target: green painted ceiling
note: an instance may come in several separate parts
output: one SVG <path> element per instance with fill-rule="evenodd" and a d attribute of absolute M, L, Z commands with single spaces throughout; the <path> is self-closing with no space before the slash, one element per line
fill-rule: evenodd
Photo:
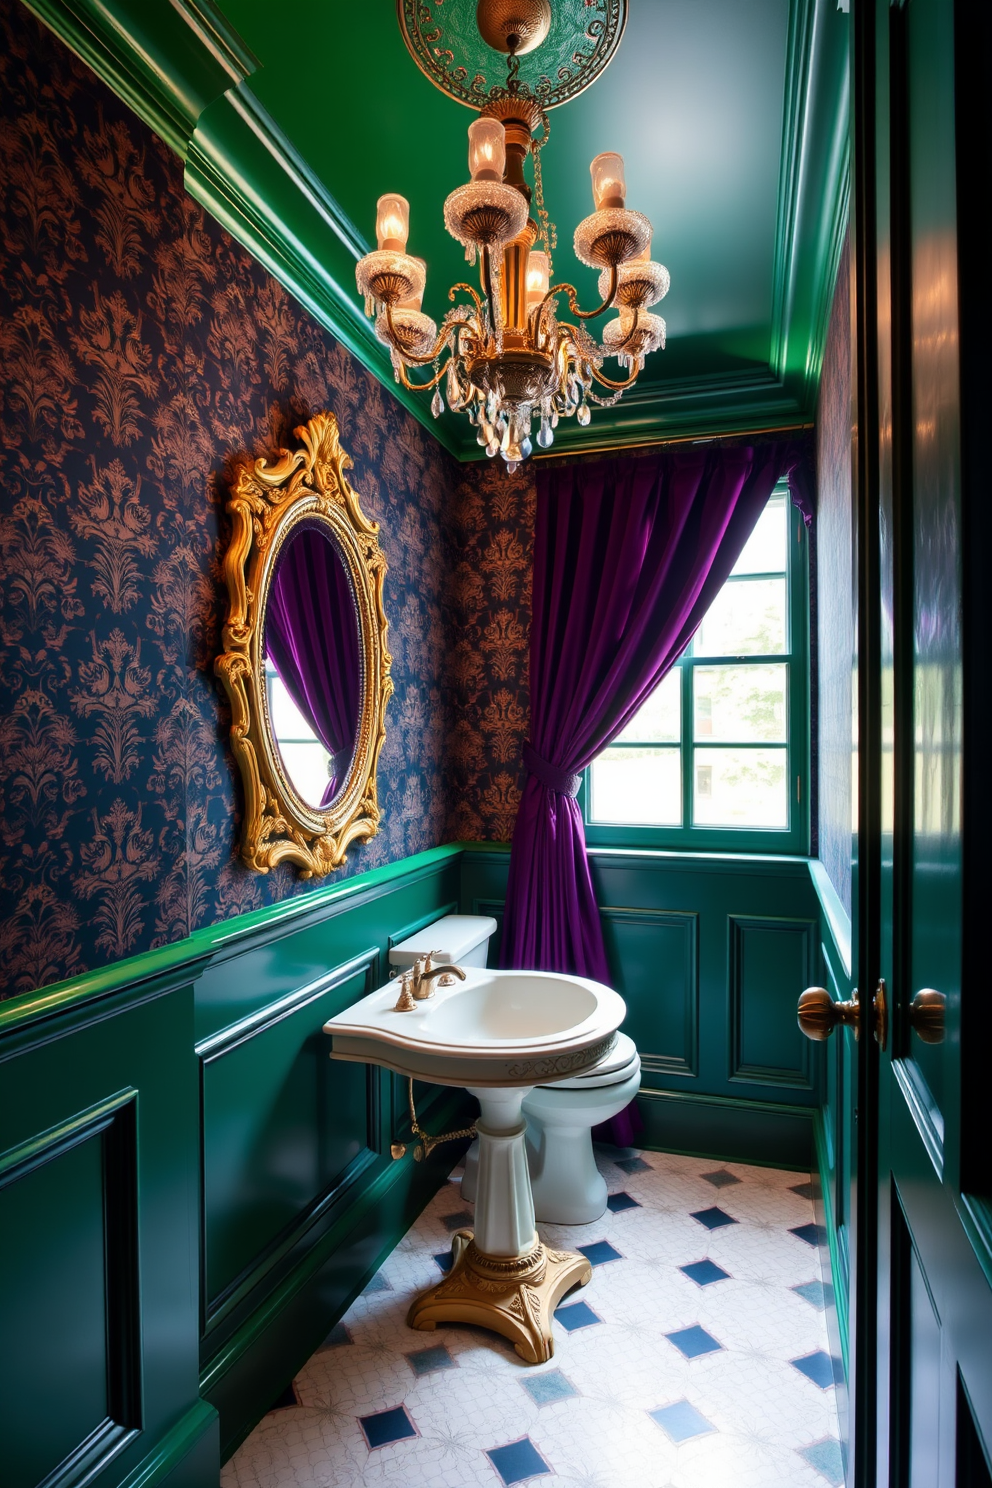
<path fill-rule="evenodd" d="M 546 201 L 559 230 L 556 275 L 576 280 L 588 306 L 596 303 L 594 274 L 576 261 L 570 244 L 575 225 L 592 210 L 588 163 L 599 150 L 617 150 L 626 158 L 629 205 L 645 212 L 655 226 L 654 254 L 669 266 L 674 286 L 661 310 L 669 324 L 669 349 L 650 358 L 645 375 L 662 387 L 667 378 L 768 365 L 777 201 L 789 8 L 785 0 L 632 0 L 627 26 L 616 57 L 598 80 L 578 98 L 551 112 L 551 136 L 543 157 Z M 294 6 L 292 26 L 269 0 L 221 0 L 223 10 L 263 65 L 250 85 L 362 234 L 373 237 L 376 198 L 387 189 L 402 192 L 411 202 L 411 248 L 429 263 L 425 309 L 441 319 L 449 285 L 466 276 L 463 250 L 443 229 L 442 208 L 445 195 L 467 179 L 466 130 L 473 113 L 436 90 L 418 69 L 402 41 L 392 0 L 329 6 L 325 0 Z"/>
<path fill-rule="evenodd" d="M 611 65 L 581 96 L 551 111 L 551 138 L 543 153 L 546 202 L 558 230 L 555 276 L 576 281 L 587 305 L 595 299 L 595 275 L 577 263 L 570 244 L 575 225 L 592 209 L 588 165 L 599 150 L 617 150 L 626 157 L 628 204 L 647 213 L 655 227 L 653 254 L 671 270 L 673 288 L 657 310 L 668 320 L 668 348 L 651 356 L 639 384 L 613 411 L 596 410 L 591 428 L 560 424 L 556 449 L 796 423 L 812 416 L 830 296 L 846 209 L 848 19 L 833 0 L 630 0 L 626 31 Z M 374 241 L 375 199 L 388 189 L 411 200 L 411 250 L 428 260 L 427 311 L 441 318 L 451 282 L 471 276 L 460 248 L 442 228 L 443 198 L 467 178 L 466 131 L 472 112 L 435 89 L 405 50 L 393 0 L 297 0 L 291 6 L 256 0 L 26 0 L 184 156 L 187 186 L 391 387 L 389 361 L 363 318 L 354 282 L 354 259 Z M 467 421 L 449 414 L 433 425 L 424 398 L 406 397 L 447 446 L 464 458 L 479 455 Z M 447 7 L 474 8 L 474 0 L 443 0 Z"/>

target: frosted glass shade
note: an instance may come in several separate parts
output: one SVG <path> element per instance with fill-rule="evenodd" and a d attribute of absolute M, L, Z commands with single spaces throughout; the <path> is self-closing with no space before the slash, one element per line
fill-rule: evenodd
<path fill-rule="evenodd" d="M 396 308 L 418 312 L 421 310 L 426 281 L 426 261 L 421 258 L 415 258 L 415 262 L 421 265 L 423 269 L 423 279 L 410 297 L 399 301 Z"/>
<path fill-rule="evenodd" d="M 480 117 L 468 126 L 469 146 L 469 168 L 473 181 L 502 181 L 505 165 L 505 137 L 503 124 L 497 119 Z"/>
<path fill-rule="evenodd" d="M 597 210 L 614 207 L 622 208 L 625 204 L 626 187 L 623 157 L 616 153 L 604 152 L 595 157 L 590 166 L 594 203 Z"/>
<path fill-rule="evenodd" d="M 401 252 L 405 249 L 409 233 L 409 202 L 399 194 L 387 193 L 379 198 L 377 205 L 377 219 L 376 223 L 377 245 L 379 249 L 390 249 Z"/>
<path fill-rule="evenodd" d="M 526 274 L 526 304 L 529 309 L 539 304 L 549 291 L 550 265 L 548 253 L 540 250 L 533 250 L 529 253 Z"/>

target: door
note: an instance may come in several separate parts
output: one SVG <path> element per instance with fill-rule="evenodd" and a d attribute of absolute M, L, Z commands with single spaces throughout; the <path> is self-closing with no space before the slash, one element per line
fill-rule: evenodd
<path fill-rule="evenodd" d="M 987 0 L 870 0 L 855 7 L 856 474 L 858 510 L 858 784 L 856 963 L 862 1010 L 858 1090 L 858 1206 L 851 1482 L 864 1488 L 989 1488 L 992 1441 L 992 1196 L 986 1100 L 990 989 L 980 951 L 992 913 L 988 787 L 992 658 L 989 487 L 978 439 L 990 425 L 987 364 L 990 342 L 984 218 L 990 187 L 991 28 Z"/>

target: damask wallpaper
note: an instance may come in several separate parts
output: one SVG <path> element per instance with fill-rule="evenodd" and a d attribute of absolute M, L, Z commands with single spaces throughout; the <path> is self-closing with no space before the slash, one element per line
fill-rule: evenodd
<path fill-rule="evenodd" d="M 489 466 L 460 469 L 420 425 L 183 192 L 180 162 L 16 0 L 3 0 L 0 10 L 0 579 L 0 986 L 10 996 L 182 937 L 200 926 L 309 889 L 287 868 L 262 877 L 242 869 L 235 855 L 241 795 L 226 742 L 228 716 L 212 674 L 224 604 L 219 575 L 226 468 L 239 452 L 263 453 L 321 407 L 337 413 L 365 508 L 382 523 L 395 692 L 379 774 L 385 829 L 351 855 L 342 877 L 458 837 L 509 837 L 519 794 L 519 744 L 526 730 L 526 658 L 533 487 L 523 472 L 513 480 Z"/>

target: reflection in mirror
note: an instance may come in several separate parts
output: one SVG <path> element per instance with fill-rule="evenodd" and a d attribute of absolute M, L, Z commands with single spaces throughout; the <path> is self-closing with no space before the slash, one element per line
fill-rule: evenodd
<path fill-rule="evenodd" d="M 301 525 L 287 540 L 278 555 L 265 613 L 264 642 L 268 714 L 285 772 L 303 802 L 319 810 L 327 810 L 346 783 L 354 750 L 361 708 L 359 621 L 350 579 L 337 548 L 324 528 Z"/>

